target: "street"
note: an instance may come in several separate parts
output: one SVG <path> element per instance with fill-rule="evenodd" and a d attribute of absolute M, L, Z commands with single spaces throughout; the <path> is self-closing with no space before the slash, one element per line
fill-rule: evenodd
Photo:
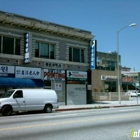
<path fill-rule="evenodd" d="M 41 113 L 37 113 L 18 115 L 13 115 L 8 117 L 4 117 L 0 116 L 0 140 L 128 140 L 132 131 L 132 127 L 136 131 L 140 131 L 140 107 L 123 107 L 119 108 L 97 109 L 86 110 L 74 111 L 55 112 L 48 114 Z M 136 139 L 140 139 L 139 137 L 137 138 L 133 138 Z"/>

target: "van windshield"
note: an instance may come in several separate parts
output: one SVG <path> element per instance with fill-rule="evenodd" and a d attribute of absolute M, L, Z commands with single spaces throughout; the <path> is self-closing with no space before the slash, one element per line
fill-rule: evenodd
<path fill-rule="evenodd" d="M 8 98 L 13 94 L 14 90 L 9 90 L 11 91 L 8 91 L 2 95 L 1 94 L 0 98 Z"/>

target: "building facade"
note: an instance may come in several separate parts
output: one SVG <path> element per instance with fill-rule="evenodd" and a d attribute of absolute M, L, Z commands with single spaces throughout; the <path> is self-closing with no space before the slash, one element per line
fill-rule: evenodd
<path fill-rule="evenodd" d="M 122 67 L 122 87 L 123 91 L 127 92 L 129 90 L 140 90 L 140 72 L 136 71 L 131 71 L 131 69 L 126 67 Z"/>
<path fill-rule="evenodd" d="M 118 77 L 117 74 L 118 71 L 117 66 L 117 53 L 115 52 L 110 52 L 106 53 L 102 52 L 95 52 L 97 53 L 96 62 L 96 67 L 93 71 L 92 69 L 92 91 L 94 95 L 94 92 L 116 92 L 118 90 L 117 85 L 118 85 L 117 82 Z M 119 55 L 119 57 L 119 62 L 121 59 Z M 121 76 L 121 71 L 120 73 L 120 78 Z"/>
<path fill-rule="evenodd" d="M 82 104 L 86 103 L 86 87 L 85 83 L 87 80 L 87 74 L 86 74 L 89 69 L 90 55 L 90 42 L 94 37 L 91 32 L 83 30 L 56 24 L 36 19 L 0 11 L 0 80 L 0 89 L 1 93 L 10 88 L 25 87 L 33 87 L 48 88 L 55 89 L 57 93 L 59 102 L 64 102 L 67 104 Z M 80 95 L 80 90 L 82 90 L 82 97 L 78 95 Z M 9 79 L 12 81 L 8 83 Z M 70 88 L 74 85 L 72 89 Z M 7 73 L 7 76 L 4 74 Z M 16 84 L 9 84 L 14 83 Z"/>

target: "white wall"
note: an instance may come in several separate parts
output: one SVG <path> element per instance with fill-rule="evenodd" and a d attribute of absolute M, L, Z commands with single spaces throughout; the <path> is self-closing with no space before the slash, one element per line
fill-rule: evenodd
<path fill-rule="evenodd" d="M 67 105 L 75 105 L 86 104 L 86 85 L 82 84 L 84 85 L 80 84 L 74 84 L 76 85 L 72 84 L 68 84 L 67 87 Z"/>

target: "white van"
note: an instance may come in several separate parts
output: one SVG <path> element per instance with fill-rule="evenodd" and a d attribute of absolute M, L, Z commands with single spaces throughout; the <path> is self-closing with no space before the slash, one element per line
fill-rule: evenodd
<path fill-rule="evenodd" d="M 58 104 L 58 100 L 57 95 L 55 91 L 50 89 L 11 89 L 13 90 L 9 90 L 4 94 L 0 97 L 0 110 L 3 116 L 7 116 L 11 114 L 12 112 L 25 111 L 33 111 L 42 110 L 47 113 L 51 113 L 53 108 L 54 109 L 55 109 L 59 107 Z"/>

